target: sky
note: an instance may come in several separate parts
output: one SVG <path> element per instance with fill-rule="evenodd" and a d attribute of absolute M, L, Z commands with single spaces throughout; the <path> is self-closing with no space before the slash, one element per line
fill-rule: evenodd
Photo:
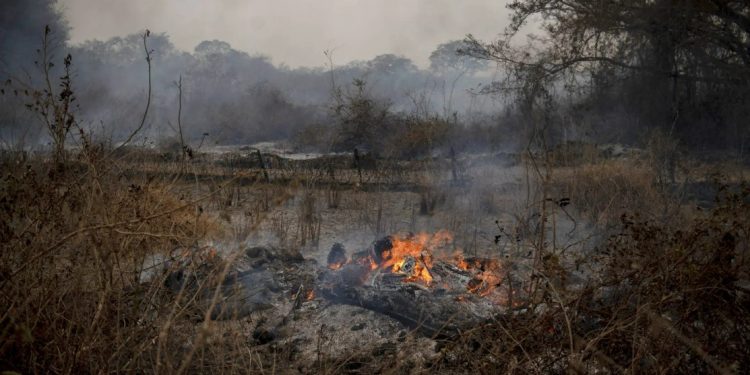
<path fill-rule="evenodd" d="M 218 39 L 228 42 L 236 49 L 253 54 L 263 54 L 271 57 L 274 63 L 295 67 L 305 66 L 309 67 L 324 66 L 327 62 L 324 51 L 333 50 L 334 63 L 338 65 L 357 60 L 368 60 L 380 54 L 391 53 L 406 56 L 422 67 L 429 66 L 428 57 L 437 45 L 450 40 L 461 39 L 468 33 L 489 41 L 502 32 L 508 21 L 508 12 L 505 8 L 506 0 L 61 0 L 60 4 L 72 28 L 70 40 L 74 43 L 127 35 L 147 28 L 155 32 L 166 32 L 177 48 L 191 52 L 200 41 Z"/>

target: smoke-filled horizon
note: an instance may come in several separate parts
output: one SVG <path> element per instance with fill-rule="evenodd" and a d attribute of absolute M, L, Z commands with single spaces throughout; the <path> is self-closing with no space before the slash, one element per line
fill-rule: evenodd
<path fill-rule="evenodd" d="M 143 29 L 111 36 L 105 33 L 78 44 L 71 37 L 80 24 L 59 0 L 15 0 L 2 9 L 3 20 L 0 36 L 0 72 L 5 82 L 13 82 L 5 90 L 13 96 L 2 96 L 0 122 L 0 141 L 48 142 L 38 126 L 33 113 L 23 110 L 29 103 L 28 88 L 37 89 L 45 80 L 40 66 L 54 66 L 49 79 L 62 76 L 63 57 L 70 53 L 72 88 L 76 99 L 75 114 L 77 123 L 92 134 L 93 138 L 116 142 L 125 139 L 142 123 L 137 140 L 168 141 L 179 134 L 189 141 L 219 143 L 253 143 L 261 141 L 293 140 L 299 147 L 316 148 L 324 147 L 340 125 L 355 123 L 364 127 L 336 143 L 336 148 L 373 150 L 383 145 L 366 144 L 363 139 L 383 139 L 382 134 L 371 134 L 377 128 L 397 139 L 407 139 L 398 132 L 410 130 L 414 121 L 443 124 L 446 131 L 452 125 L 474 124 L 490 127 L 499 108 L 494 98 L 474 95 L 472 91 L 497 74 L 492 65 L 457 53 L 464 44 L 459 37 L 421 46 L 429 50 L 427 66 L 420 66 L 410 58 L 401 54 L 374 50 L 375 57 L 346 63 L 337 50 L 333 51 L 335 70 L 324 67 L 296 68 L 272 60 L 258 51 L 248 51 L 225 40 L 223 35 L 202 35 L 199 43 L 186 52 L 175 43 L 175 28 L 165 27 L 163 31 L 152 27 L 148 39 L 150 70 L 147 63 L 143 43 Z M 40 64 L 43 34 L 49 38 L 48 61 Z M 360 111 L 355 115 L 340 109 L 348 107 Z M 180 108 L 182 130 L 178 131 L 178 108 Z M 290 30 L 289 39 L 304 32 Z M 182 83 L 182 91 L 175 85 L 179 79 Z"/>
<path fill-rule="evenodd" d="M 0 71 L 6 94 L 0 101 L 0 140 L 45 139 L 29 130 L 40 121 L 29 107 L 59 77 L 70 78 L 75 99 L 76 124 L 106 139 L 120 141 L 137 129 L 141 139 L 156 140 L 181 136 L 197 142 L 238 143 L 296 140 L 299 147 L 373 150 L 394 148 L 429 155 L 436 136 L 455 147 L 458 135 L 474 134 L 464 143 L 476 151 L 485 142 L 492 150 L 526 136 L 522 132 L 543 119 L 553 142 L 594 139 L 601 142 L 638 142 L 649 129 L 677 133 L 696 147 L 710 143 L 745 150 L 744 121 L 748 108 L 747 52 L 724 44 L 727 36 L 739 46 L 746 42 L 748 32 L 725 27 L 715 31 L 714 39 L 692 34 L 679 44 L 670 39 L 688 29 L 665 33 L 637 24 L 628 43 L 609 33 L 620 26 L 602 27 L 596 22 L 588 25 L 574 14 L 560 20 L 544 18 L 542 12 L 513 5 L 514 17 L 505 14 L 502 1 L 477 0 L 461 4 L 445 0 L 313 1 L 165 1 L 5 0 L 0 9 Z M 705 19 L 704 9 L 681 9 L 694 25 L 689 30 L 719 27 Z M 660 23 L 666 10 L 645 4 L 640 17 Z M 611 38 L 609 43 L 577 44 L 579 40 L 591 40 L 589 29 Z M 508 42 L 484 44 L 505 29 L 514 36 Z M 633 21 L 626 9 L 610 22 L 614 25 Z M 150 54 L 147 65 L 142 36 L 146 28 L 152 31 L 147 41 Z M 332 50 L 333 70 L 323 52 Z M 63 66 L 72 62 L 69 75 L 61 75 Z M 521 42 L 528 32 L 543 35 Z M 701 49 L 681 49 L 700 42 Z M 693 60 L 678 60 L 687 53 Z"/>
<path fill-rule="evenodd" d="M 133 0 L 125 2 L 113 0 L 62 0 L 59 5 L 71 28 L 69 41 L 74 45 L 93 40 L 104 40 L 137 32 L 146 28 L 167 33 L 177 49 L 191 53 L 203 40 L 223 40 L 237 50 L 269 56 L 276 65 L 281 64 L 294 68 L 324 66 L 327 61 L 322 51 L 333 50 L 337 64 L 347 64 L 356 61 L 365 61 L 386 53 L 406 56 L 422 69 L 429 66 L 429 57 L 435 46 L 449 40 L 460 39 L 470 33 L 486 39 L 491 39 L 504 29 L 507 19 L 506 1 L 488 0 L 455 1 L 447 0 L 332 0 L 328 1 L 268 0 L 239 1 L 235 0 L 207 1 L 185 0 Z"/>
<path fill-rule="evenodd" d="M 365 99 L 377 104 L 373 108 L 391 115 L 451 118 L 454 123 L 484 122 L 498 109 L 493 98 L 473 95 L 471 91 L 497 74 L 492 65 L 457 53 L 464 35 L 471 30 L 447 28 L 413 43 L 403 38 L 402 53 L 384 47 L 392 28 L 378 25 L 380 43 L 358 43 L 359 53 L 374 55 L 365 59 L 351 53 L 352 61 L 341 56 L 353 50 L 335 46 L 326 48 L 311 42 L 304 46 L 322 62 L 316 67 L 293 67 L 289 60 L 273 60 L 274 52 L 237 42 L 234 36 L 249 26 L 216 25 L 214 18 L 223 13 L 242 14 L 250 3 L 220 3 L 221 7 L 185 3 L 179 8 L 170 1 L 146 4 L 138 1 L 129 3 L 97 2 L 81 8 L 82 2 L 51 0 L 15 1 L 2 7 L 4 26 L 0 28 L 0 72 L 4 78 L 33 88 L 43 81 L 39 64 L 44 29 L 50 30 L 50 62 L 55 66 L 52 78 L 59 76 L 63 57 L 70 52 L 72 59 L 71 74 L 76 101 L 76 122 L 97 136 L 116 141 L 126 138 L 139 122 L 147 102 L 149 109 L 138 138 L 158 139 L 171 138 L 177 134 L 178 80 L 183 80 L 182 123 L 185 138 L 202 141 L 205 134 L 210 134 L 210 141 L 218 143 L 239 143 L 300 138 L 309 143 L 312 135 L 318 135 L 337 121 L 334 109 L 340 104 Z M 35 123 L 30 113 L 14 110 L 28 105 L 26 96 L 3 98 L 2 106 L 7 109 L 0 118 L 0 139 L 46 139 L 30 133 L 26 124 Z M 257 33 L 279 41 L 277 52 L 286 48 L 282 41 L 326 38 L 288 22 L 277 22 L 285 32 L 263 31 Z M 294 14 L 311 7 L 310 3 L 274 5 L 262 12 L 271 18 L 283 8 Z M 180 22 L 196 17 L 193 23 L 197 31 L 193 35 L 169 17 L 159 15 L 177 14 Z M 427 24 L 446 18 L 433 13 L 449 12 L 451 6 L 438 4 L 437 8 L 421 15 L 432 19 Z M 142 37 L 145 27 L 151 30 L 147 43 L 151 54 L 148 70 Z M 395 19 L 414 16 L 416 1 L 405 14 L 393 12 Z M 423 33 L 415 20 L 414 29 L 400 26 L 402 34 Z M 428 63 L 419 64 L 410 57 L 423 51 Z M 357 93 L 357 81 L 363 82 L 364 96 L 343 98 Z M 193 46 L 184 47 L 189 35 L 196 39 Z M 147 93 L 149 73 L 152 82 L 150 101 Z M 75 39 L 87 32 L 94 33 L 83 41 Z M 337 100 L 331 95 L 339 89 L 344 95 Z M 394 120 L 380 119 L 379 124 L 388 123 L 396 127 Z M 322 52 L 327 49 L 332 53 L 330 62 Z M 345 25 L 356 35 L 357 25 Z M 333 62 L 334 72 L 323 65 Z M 200 7 L 205 17 L 194 14 Z M 369 39 L 365 33 L 353 38 Z M 317 13 L 324 13 L 328 6 L 322 6 Z M 433 42 L 440 35 L 451 36 Z M 361 3 L 366 8 L 374 3 Z M 202 27 L 217 26 L 207 31 Z M 263 4 L 254 3 L 260 10 Z"/>

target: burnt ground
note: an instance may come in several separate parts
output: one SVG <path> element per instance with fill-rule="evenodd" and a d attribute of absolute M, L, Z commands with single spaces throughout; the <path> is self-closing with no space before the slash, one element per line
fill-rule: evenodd
<path fill-rule="evenodd" d="M 424 372 L 454 335 L 475 327 L 497 315 L 511 313 L 508 305 L 489 305 L 479 297 L 467 302 L 464 296 L 446 296 L 439 285 L 404 284 L 405 288 L 377 285 L 365 274 L 366 286 L 338 282 L 339 290 L 324 285 L 334 273 L 326 268 L 329 251 L 334 244 L 342 244 L 349 257 L 372 247 L 373 242 L 388 235 L 402 233 L 435 233 L 444 229 L 454 235 L 449 249 L 438 255 L 445 258 L 458 251 L 467 257 L 495 259 L 520 282 L 529 277 L 535 241 L 540 241 L 539 192 L 528 187 L 536 183 L 533 170 L 516 165 L 509 165 L 481 158 L 465 160 L 459 182 L 453 179 L 450 169 L 443 168 L 390 172 L 386 170 L 364 171 L 364 184 L 359 185 L 356 170 L 337 170 L 334 176 L 324 170 L 269 170 L 271 183 L 240 184 L 204 207 L 224 229 L 205 245 L 218 249 L 222 257 L 235 258 L 233 286 L 240 285 L 240 293 L 223 301 L 215 315 L 222 325 L 241 328 L 246 339 L 252 341 L 264 366 L 271 363 L 291 372 L 377 372 L 382 363 L 403 363 L 408 372 Z M 567 195 L 577 186 L 555 185 L 548 194 L 548 217 L 543 244 L 558 249 L 555 262 L 566 269 L 555 282 L 565 282 L 572 290 L 585 283 L 597 266 L 590 255 L 612 229 L 612 221 L 603 216 L 619 217 L 617 200 L 629 191 L 609 191 L 596 186 L 598 180 L 580 182 L 604 196 L 606 205 L 597 217 L 589 214 L 596 201 L 582 202 Z M 450 311 L 437 318 L 452 322 L 450 327 L 434 323 L 435 311 Z M 187 193 L 198 194 L 202 185 L 186 186 Z M 619 171 L 617 162 L 601 166 Z M 564 177 L 569 170 L 560 167 L 559 172 Z M 617 187 L 618 181 L 605 175 Z"/>
<path fill-rule="evenodd" d="M 228 301 L 217 316 L 226 325 L 240 325 L 267 360 L 278 361 L 290 370 L 304 372 L 343 369 L 369 372 L 378 370 L 372 357 L 391 356 L 418 372 L 423 370 L 440 351 L 441 341 L 492 316 L 507 311 L 505 306 L 493 306 L 474 296 L 481 314 L 470 312 L 449 330 L 436 327 L 425 328 L 419 314 L 418 298 L 414 298 L 408 318 L 403 319 L 398 303 L 411 304 L 412 300 L 407 294 L 384 308 L 362 301 L 362 294 L 341 298 L 321 293 L 320 280 L 332 271 L 326 269 L 327 254 L 334 243 L 343 244 L 349 255 L 369 248 L 376 239 L 388 234 L 447 231 L 454 235 L 450 251 L 501 260 L 518 268 L 529 262 L 531 237 L 536 234 L 533 210 L 525 206 L 527 199 L 523 187 L 526 171 L 519 167 L 504 167 L 480 163 L 466 169 L 462 184 L 452 184 L 449 172 L 428 174 L 430 191 L 344 189 L 331 199 L 331 187 L 299 186 L 279 186 L 266 190 L 250 187 L 237 189 L 227 205 L 216 204 L 211 211 L 224 226 L 224 233 L 210 244 L 226 257 L 237 256 L 236 281 L 243 286 L 239 303 Z M 586 244 L 588 228 L 561 215 L 556 223 L 561 229 L 557 241 L 581 248 Z M 455 297 L 421 292 L 420 298 L 444 306 L 475 306 Z M 425 194 L 437 196 L 435 207 L 429 212 L 420 212 Z M 368 298 L 378 300 L 378 292 L 367 291 Z M 314 227 L 314 236 L 303 234 L 306 227 Z M 272 202 L 262 209 L 258 209 L 266 200 Z M 455 319 L 447 313 L 444 320 Z M 365 370 L 357 366 L 371 366 Z"/>

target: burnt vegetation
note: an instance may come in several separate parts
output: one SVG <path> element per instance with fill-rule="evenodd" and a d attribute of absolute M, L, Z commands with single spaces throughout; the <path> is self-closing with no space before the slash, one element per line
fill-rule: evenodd
<path fill-rule="evenodd" d="M 750 7 L 745 1 L 717 0 L 670 1 L 516 0 L 509 2 L 510 24 L 496 41 L 483 41 L 471 36 L 437 45 L 426 69 L 392 53 L 339 66 L 328 50 L 326 67 L 292 69 L 216 40 L 201 42 L 191 53 L 175 49 L 167 34 L 149 31 L 71 46 L 67 22 L 53 0 L 9 1 L 0 6 L 0 166 L 0 372 L 14 373 L 750 373 L 750 165 L 746 150 L 750 135 Z"/>

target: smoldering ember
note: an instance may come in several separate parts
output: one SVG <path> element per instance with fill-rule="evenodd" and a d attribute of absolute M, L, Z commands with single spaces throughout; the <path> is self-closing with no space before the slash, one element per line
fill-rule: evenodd
<path fill-rule="evenodd" d="M 747 374 L 750 369 L 750 2 L 737 0 L 476 0 L 190 1 L 3 0 L 0 11 L 0 373 L 325 374 L 569 374 Z"/>

